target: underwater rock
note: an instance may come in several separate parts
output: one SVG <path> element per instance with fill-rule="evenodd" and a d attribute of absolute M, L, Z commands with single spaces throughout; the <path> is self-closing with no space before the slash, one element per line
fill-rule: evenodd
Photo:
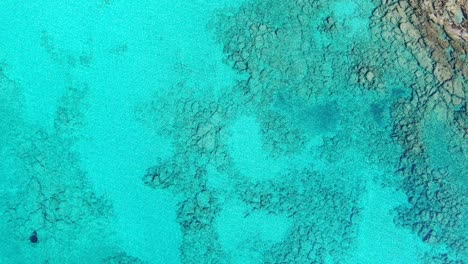
<path fill-rule="evenodd" d="M 355 205 L 356 196 L 351 193 L 360 188 L 358 184 L 354 186 L 342 186 L 343 183 L 311 171 L 297 171 L 293 170 L 284 175 L 280 182 L 271 180 L 251 186 L 246 186 L 241 195 L 244 202 L 254 211 L 263 211 L 273 215 L 286 215 L 293 220 L 293 226 L 285 240 L 273 246 L 264 257 L 264 263 L 304 263 L 323 262 L 326 254 L 331 255 L 336 262 L 342 261 L 348 255 L 347 251 L 351 245 L 356 231 L 354 222 L 359 219 L 359 210 Z M 315 195 L 310 196 L 311 192 Z"/>
<path fill-rule="evenodd" d="M 29 241 L 34 244 L 38 243 L 39 241 L 37 233 L 37 231 L 33 231 L 30 237 L 29 236 Z"/>
<path fill-rule="evenodd" d="M 370 66 L 356 65 L 353 70 L 355 73 L 353 76 L 353 81 L 363 87 L 370 90 L 380 90 L 384 88 L 385 86 L 382 81 L 380 77 L 379 75 L 378 77 L 378 71 L 376 67 Z"/>
<path fill-rule="evenodd" d="M 336 30 L 337 28 L 337 23 L 334 18 L 330 16 L 325 19 L 323 24 L 325 33 L 326 32 L 331 32 Z"/>
<path fill-rule="evenodd" d="M 166 161 L 162 161 L 156 166 L 147 169 L 144 179 L 145 184 L 154 188 L 164 188 L 162 189 L 168 188 L 172 186 L 177 182 L 177 178 L 181 172 L 181 169 L 175 164 L 168 160 Z"/>
<path fill-rule="evenodd" d="M 114 255 L 115 256 L 110 256 L 106 258 L 102 261 L 102 264 L 148 264 L 138 258 L 131 256 L 124 252 L 121 252 Z"/>
<path fill-rule="evenodd" d="M 443 64 L 438 63 L 435 68 L 434 71 L 434 73 L 437 79 L 442 83 L 452 78 L 452 74 L 450 70 L 447 66 L 441 65 Z"/>

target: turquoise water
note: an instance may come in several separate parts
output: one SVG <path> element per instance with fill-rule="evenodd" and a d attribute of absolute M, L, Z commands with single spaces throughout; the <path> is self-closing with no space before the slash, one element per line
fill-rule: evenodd
<path fill-rule="evenodd" d="M 414 27 L 415 33 L 400 25 L 408 20 L 404 15 L 390 17 L 403 7 L 409 18 L 412 14 L 407 1 L 341 0 L 297 0 L 161 1 L 88 0 L 69 2 L 50 0 L 32 1 L 4 0 L 0 5 L 0 220 L 0 263 L 156 263 L 359 263 L 466 263 L 468 254 L 467 184 L 466 104 L 465 95 L 468 71 L 466 59 L 457 47 L 468 44 L 451 43 L 438 58 L 436 49 L 418 38 L 430 40 L 422 28 Z"/>

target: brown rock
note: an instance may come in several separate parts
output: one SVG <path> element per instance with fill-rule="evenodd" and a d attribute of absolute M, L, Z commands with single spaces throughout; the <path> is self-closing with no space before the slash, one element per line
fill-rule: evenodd
<path fill-rule="evenodd" d="M 453 83 L 453 94 L 458 97 L 463 98 L 464 98 L 465 93 L 464 89 L 463 84 L 462 82 L 458 80 L 454 80 Z"/>
<path fill-rule="evenodd" d="M 371 71 L 368 71 L 366 74 L 366 78 L 368 82 L 372 82 L 375 78 L 375 74 Z"/>
<path fill-rule="evenodd" d="M 446 66 L 439 63 L 437 63 L 435 69 L 434 68 L 434 73 L 436 77 L 440 82 L 444 82 L 451 79 L 452 78 L 452 74 L 449 68 Z"/>
<path fill-rule="evenodd" d="M 452 104 L 455 105 L 460 105 L 462 103 L 462 99 L 458 97 L 454 96 L 452 96 Z"/>
<path fill-rule="evenodd" d="M 417 57 L 419 64 L 424 68 L 429 71 L 432 71 L 433 69 L 432 61 L 428 55 L 427 56 L 427 52 L 420 52 Z"/>
<path fill-rule="evenodd" d="M 420 36 L 418 32 L 411 23 L 407 22 L 404 22 L 400 24 L 400 30 L 408 37 L 408 41 L 416 41 L 418 40 Z"/>

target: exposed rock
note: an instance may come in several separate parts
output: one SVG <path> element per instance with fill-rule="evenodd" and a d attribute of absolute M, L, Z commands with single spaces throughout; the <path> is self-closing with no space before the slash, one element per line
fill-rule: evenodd
<path fill-rule="evenodd" d="M 452 78 L 452 74 L 449 68 L 439 63 L 437 63 L 435 69 L 434 68 L 434 73 L 437 79 L 442 83 Z"/>

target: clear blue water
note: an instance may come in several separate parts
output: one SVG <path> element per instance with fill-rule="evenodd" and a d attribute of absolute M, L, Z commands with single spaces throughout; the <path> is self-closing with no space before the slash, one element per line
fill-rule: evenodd
<path fill-rule="evenodd" d="M 35 263 L 142 263 L 159 264 L 182 263 L 464 263 L 467 253 L 466 218 L 467 146 L 462 132 L 466 99 L 429 109 L 417 87 L 445 87 L 432 72 L 424 68 L 413 48 L 402 41 L 387 41 L 384 34 L 399 34 L 377 10 L 384 9 L 379 1 L 330 0 L 302 1 L 250 0 L 210 1 L 200 0 L 166 1 L 87 0 L 71 2 L 49 0 L 27 1 L 5 0 L 0 3 L 0 229 L 0 264 Z M 453 69 L 453 80 L 466 89 L 464 72 Z"/>

